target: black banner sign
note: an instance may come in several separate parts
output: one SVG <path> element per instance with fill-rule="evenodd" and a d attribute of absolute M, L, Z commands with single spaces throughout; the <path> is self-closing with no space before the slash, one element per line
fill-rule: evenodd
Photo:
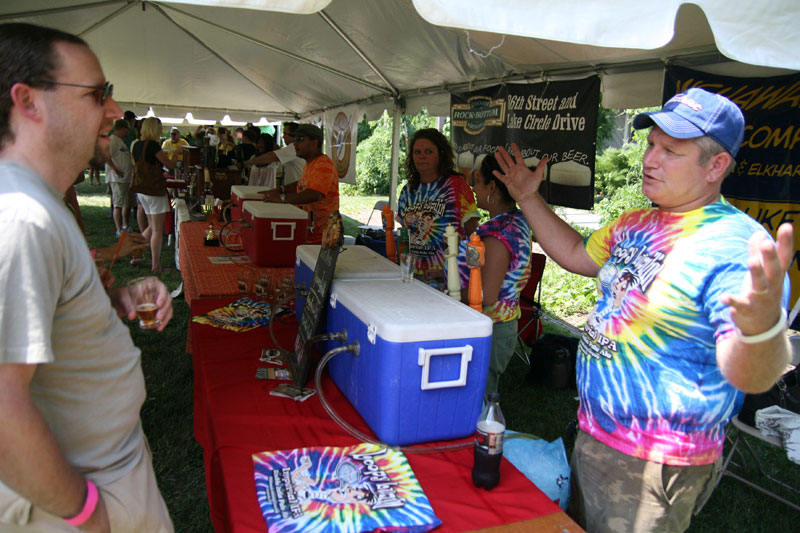
<path fill-rule="evenodd" d="M 600 77 L 594 76 L 578 80 L 502 85 L 471 92 L 451 95 L 452 138 L 460 171 L 467 175 L 480 166 L 483 157 L 496 151 L 499 145 L 509 150 L 512 142 L 518 143 L 528 166 L 536 166 L 543 157 L 550 157 L 546 177 L 541 192 L 548 203 L 572 208 L 591 209 L 594 202 L 594 171 L 596 144 L 597 115 L 600 91 Z"/>
<path fill-rule="evenodd" d="M 668 67 L 665 76 L 663 101 L 689 88 L 700 87 L 715 93 L 723 94 L 737 104 L 743 111 L 746 125 L 744 139 L 736 158 L 737 165 L 733 173 L 723 181 L 722 194 L 733 204 L 753 217 L 775 237 L 778 226 L 787 221 L 795 226 L 794 255 L 789 271 L 792 284 L 791 304 L 800 297 L 800 188 L 800 74 L 765 78 L 741 78 L 709 74 L 681 67 Z M 793 324 L 794 329 L 800 328 L 800 317 Z"/>
<path fill-rule="evenodd" d="M 304 388 L 310 366 L 309 350 L 311 349 L 309 342 L 317 333 L 323 323 L 324 314 L 326 310 L 338 255 L 343 244 L 344 235 L 342 218 L 339 211 L 335 211 L 330 216 L 323 234 L 320 252 L 317 261 L 302 314 L 299 321 L 298 331 L 294 347 L 294 352 L 289 355 L 289 365 L 292 372 L 294 386 L 298 388 Z"/>

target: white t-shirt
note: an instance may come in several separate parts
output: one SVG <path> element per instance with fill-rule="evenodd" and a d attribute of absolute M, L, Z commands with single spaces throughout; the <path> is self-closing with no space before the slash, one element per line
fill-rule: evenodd
<path fill-rule="evenodd" d="M 46 421 L 68 461 L 80 472 L 100 484 L 110 483 L 120 478 L 138 463 L 144 452 L 145 446 L 139 412 L 146 396 L 139 349 L 134 346 L 128 328 L 117 315 L 103 286 L 83 236 L 60 194 L 33 171 L 12 163 L 0 162 L 0 280 L 0 363 L 36 364 L 37 368 L 30 385 L 31 398 Z M 0 517 L 9 505 L 20 505 L 20 497 L 0 483 Z"/>
<path fill-rule="evenodd" d="M 276 155 L 283 166 L 283 185 L 287 185 L 295 182 L 299 180 L 305 166 L 305 160 L 297 157 L 293 143 L 275 150 Z"/>
<path fill-rule="evenodd" d="M 130 183 L 133 175 L 134 167 L 132 162 L 129 148 L 125 145 L 124 140 L 113 133 L 110 137 L 110 159 L 116 168 L 121 172 L 121 176 L 117 174 L 109 163 L 105 163 L 106 181 L 109 183 Z"/>

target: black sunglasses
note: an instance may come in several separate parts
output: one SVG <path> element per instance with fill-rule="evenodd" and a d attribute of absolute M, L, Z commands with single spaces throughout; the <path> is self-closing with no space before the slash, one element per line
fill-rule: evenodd
<path fill-rule="evenodd" d="M 113 93 L 113 84 L 107 81 L 103 86 L 97 86 L 60 82 L 49 80 L 38 80 L 38 83 L 47 84 L 69 86 L 93 89 L 93 94 L 99 105 L 103 106 L 107 98 L 112 97 Z"/>

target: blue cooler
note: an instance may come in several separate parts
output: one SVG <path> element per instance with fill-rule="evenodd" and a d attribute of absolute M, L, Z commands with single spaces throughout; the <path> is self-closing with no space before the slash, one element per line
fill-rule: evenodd
<path fill-rule="evenodd" d="M 333 279 L 399 279 L 400 275 L 399 266 L 366 246 L 354 245 L 346 245 L 338 255 Z M 321 246 L 312 244 L 304 244 L 297 247 L 296 252 L 295 275 L 295 287 L 306 290 L 309 288 Z M 296 316 L 302 317 L 306 296 L 297 296 L 295 302 Z"/>
<path fill-rule="evenodd" d="M 347 330 L 348 343 L 360 342 L 360 354 L 343 353 L 334 356 L 328 364 L 333 380 L 381 441 L 392 446 L 461 438 L 473 434 L 483 401 L 491 349 L 492 321 L 488 317 L 418 281 L 404 283 L 397 279 L 383 280 L 358 279 L 333 281 L 328 311 L 326 332 Z"/>

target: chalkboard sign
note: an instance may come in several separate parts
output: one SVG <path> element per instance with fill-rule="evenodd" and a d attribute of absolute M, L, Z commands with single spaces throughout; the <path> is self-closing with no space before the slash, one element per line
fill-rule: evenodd
<path fill-rule="evenodd" d="M 323 235 L 320 251 L 299 325 L 293 353 L 289 357 L 289 362 L 292 373 L 294 386 L 300 388 L 304 386 L 307 378 L 310 362 L 307 343 L 318 331 L 322 317 L 326 309 L 337 259 L 343 243 L 343 228 L 341 214 L 336 210 L 330 217 Z"/>

